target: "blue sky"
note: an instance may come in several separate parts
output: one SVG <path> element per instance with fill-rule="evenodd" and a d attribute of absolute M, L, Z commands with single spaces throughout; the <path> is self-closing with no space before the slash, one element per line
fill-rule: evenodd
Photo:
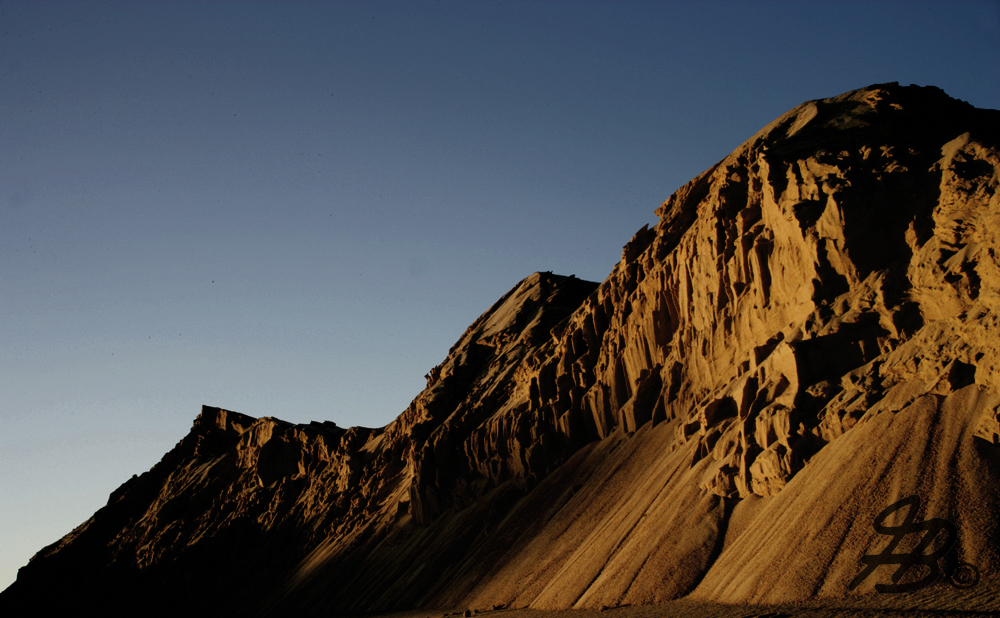
<path fill-rule="evenodd" d="M 801 102 L 885 81 L 934 85 L 979 107 L 1000 108 L 1000 2 L 371 2 L 0 2 L 0 522 L 0 589 L 33 554 L 88 518 L 120 483 L 154 465 L 188 430 L 202 403 L 297 422 L 332 420 L 342 425 L 382 426 L 403 410 L 466 327 L 520 279 L 540 269 L 602 281 L 619 258 L 621 247 L 675 189 L 723 157 L 769 121 Z"/>

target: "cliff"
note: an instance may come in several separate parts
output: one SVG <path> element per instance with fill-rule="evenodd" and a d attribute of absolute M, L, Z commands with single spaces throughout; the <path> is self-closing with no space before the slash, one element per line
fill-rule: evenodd
<path fill-rule="evenodd" d="M 663 202 L 655 228 L 643 228 L 625 245 L 621 260 L 601 285 L 539 272 L 525 279 L 471 325 L 442 364 L 427 374 L 428 386 L 397 419 L 382 429 L 340 428 L 330 422 L 297 425 L 205 407 L 189 434 L 151 470 L 123 484 L 88 522 L 37 555 L 0 598 L 0 608 L 132 608 L 156 599 L 163 610 L 249 615 L 356 613 L 419 607 L 589 608 L 655 602 L 684 596 L 726 602 L 780 602 L 871 593 L 892 569 L 849 590 L 865 555 L 881 552 L 886 540 L 870 524 L 887 505 L 913 494 L 922 499 L 921 517 L 945 518 L 957 524 L 957 543 L 944 562 L 974 564 L 986 582 L 1000 573 L 997 512 L 1000 505 L 1000 270 L 995 252 L 1000 250 L 1000 112 L 976 109 L 935 89 L 883 84 L 803 104 L 780 117 Z"/>

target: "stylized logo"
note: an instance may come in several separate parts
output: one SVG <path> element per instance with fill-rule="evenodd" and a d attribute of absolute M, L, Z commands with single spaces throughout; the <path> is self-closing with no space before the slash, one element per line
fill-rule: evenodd
<path fill-rule="evenodd" d="M 954 523 L 946 519 L 936 518 L 920 522 L 914 522 L 920 503 L 920 497 L 913 495 L 898 501 L 885 509 L 877 516 L 873 525 L 876 532 L 893 537 L 888 546 L 879 554 L 863 556 L 862 561 L 866 566 L 849 584 L 848 589 L 853 590 L 864 581 L 881 565 L 899 565 L 891 578 L 893 584 L 875 584 L 875 590 L 881 593 L 895 593 L 915 591 L 931 584 L 939 578 L 942 572 L 939 562 L 957 542 L 958 528 Z M 969 563 L 959 563 L 948 575 L 953 585 L 960 588 L 970 588 L 979 582 L 979 570 Z M 910 552 L 895 553 L 896 549 L 908 534 L 924 533 L 919 542 Z M 915 581 L 899 583 L 906 573 L 915 566 L 929 568 L 929 573 Z M 884 524 L 889 516 L 903 508 L 909 508 L 902 522 L 899 526 L 889 526 Z M 943 541 L 931 553 L 924 553 L 934 545 L 941 532 L 945 533 Z"/>

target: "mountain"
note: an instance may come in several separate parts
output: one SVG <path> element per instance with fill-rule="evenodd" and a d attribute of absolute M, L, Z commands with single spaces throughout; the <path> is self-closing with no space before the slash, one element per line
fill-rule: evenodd
<path fill-rule="evenodd" d="M 478 319 L 427 377 L 427 387 L 397 419 L 382 429 L 341 428 L 330 422 L 296 425 L 205 406 L 188 434 L 153 469 L 126 482 L 93 517 L 55 544 L 40 551 L 0 596 L 3 615 L 128 611 L 253 616 L 356 614 L 428 607 L 600 608 L 681 598 L 729 603 L 781 603 L 869 595 L 892 580 L 893 565 L 882 566 L 858 584 L 866 556 L 880 554 L 889 541 L 875 520 L 897 501 L 916 495 L 916 521 L 950 521 L 953 546 L 943 557 L 900 580 L 913 584 L 928 574 L 975 568 L 981 590 L 994 589 L 1000 569 L 1000 216 L 1000 113 L 952 99 L 937 88 L 883 84 L 803 104 L 784 114 L 662 203 L 655 228 L 643 227 L 624 247 L 621 260 L 601 284 L 541 272 L 525 278 Z M 977 609 L 1000 609 L 998 595 L 977 595 Z M 943 576 L 929 590 L 950 590 Z"/>

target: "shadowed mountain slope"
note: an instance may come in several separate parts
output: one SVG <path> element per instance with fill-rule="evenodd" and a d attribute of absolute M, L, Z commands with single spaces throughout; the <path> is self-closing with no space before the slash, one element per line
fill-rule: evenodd
<path fill-rule="evenodd" d="M 297 425 L 205 407 L 187 436 L 152 469 L 121 486 L 89 521 L 36 556 L 0 598 L 0 610 L 146 608 L 152 598 L 164 610 L 230 615 L 322 615 L 424 607 L 490 607 L 583 608 L 655 602 L 684 596 L 726 602 L 779 602 L 870 593 L 893 574 L 887 565 L 850 591 L 866 554 L 880 553 L 887 541 L 871 525 L 883 508 L 911 494 L 921 498 L 920 518 L 946 518 L 957 525 L 957 543 L 941 564 L 970 563 L 990 582 L 1000 573 L 998 510 L 1000 506 L 1000 269 L 995 253 L 1000 250 L 1000 113 L 953 100 L 938 89 L 884 84 L 801 105 L 772 122 L 723 160 L 681 188 L 658 209 L 659 224 L 640 230 L 624 248 L 621 261 L 601 285 L 539 272 L 525 279 L 471 325 L 408 409 L 383 429 L 340 428 L 331 423 Z"/>

